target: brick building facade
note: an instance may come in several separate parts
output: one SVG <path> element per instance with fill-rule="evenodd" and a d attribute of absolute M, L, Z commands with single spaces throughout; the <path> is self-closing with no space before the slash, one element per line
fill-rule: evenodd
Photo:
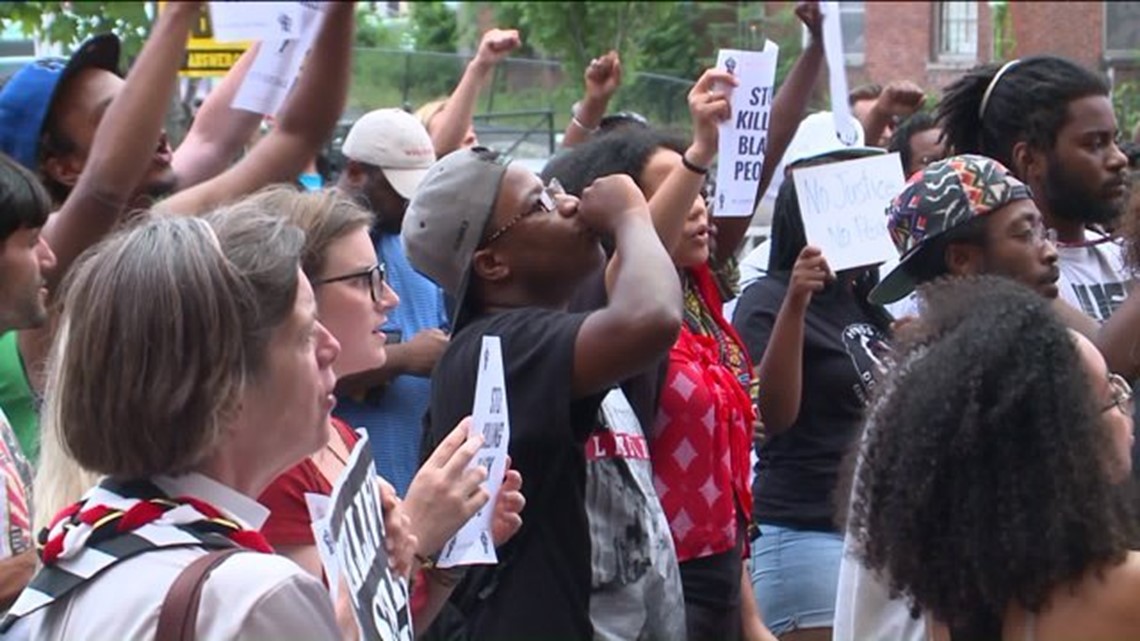
<path fill-rule="evenodd" d="M 977 64 L 1040 54 L 1054 54 L 1068 57 L 1088 67 L 1107 72 L 1115 81 L 1140 78 L 1140 2 L 981 2 L 947 1 L 943 2 L 840 2 L 848 62 L 849 85 L 854 86 L 867 82 L 885 83 L 895 79 L 909 79 L 935 93 L 965 70 Z"/>

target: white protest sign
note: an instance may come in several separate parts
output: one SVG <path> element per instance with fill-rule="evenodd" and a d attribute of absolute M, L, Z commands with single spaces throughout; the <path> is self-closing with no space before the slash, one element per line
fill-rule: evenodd
<path fill-rule="evenodd" d="M 778 52 L 778 48 L 769 40 L 763 52 L 723 49 L 718 51 L 717 68 L 725 70 L 737 77 L 739 84 L 736 88 L 723 87 L 729 94 L 733 118 L 719 125 L 715 212 L 717 217 L 740 217 L 752 215 L 767 145 L 769 119 Z"/>
<path fill-rule="evenodd" d="M 482 342 L 469 438 L 475 435 L 483 435 L 483 446 L 468 467 L 481 466 L 489 471 L 484 486 L 491 497 L 497 497 L 504 476 L 510 435 L 509 416 L 500 339 L 494 336 L 484 336 Z M 492 516 L 495 502 L 493 498 L 467 521 L 455 536 L 444 546 L 436 565 L 445 568 L 454 566 L 498 562 L 492 538 Z"/>
<path fill-rule="evenodd" d="M 298 38 L 301 15 L 301 9 L 298 2 L 253 2 L 231 1 L 209 1 L 210 16 L 215 40 L 225 42 L 248 40 L 280 41 Z"/>
<path fill-rule="evenodd" d="M 329 521 L 329 515 L 331 508 L 330 497 L 322 494 L 306 492 L 304 496 L 310 517 L 311 528 L 328 585 L 332 602 L 336 603 L 339 597 L 340 575 L 337 557 L 336 542 L 332 534 Z"/>
<path fill-rule="evenodd" d="M 823 45 L 828 68 L 831 108 L 838 138 L 844 145 L 851 146 L 856 144 L 858 134 L 855 128 L 859 125 L 852 119 L 848 102 L 848 89 L 845 68 L 845 58 L 840 21 L 840 12 L 839 3 L 833 0 L 820 1 L 820 9 L 823 21 Z"/>
<path fill-rule="evenodd" d="M 413 641 L 413 633 L 407 583 L 403 578 L 394 576 L 390 568 L 384 542 L 385 533 L 381 509 L 380 491 L 367 434 L 360 430 L 361 437 L 352 451 L 345 470 L 337 480 L 330 498 L 332 508 L 328 518 L 331 534 L 336 543 L 336 553 L 341 573 L 346 581 L 362 641 Z"/>
<path fill-rule="evenodd" d="M 299 11 L 299 25 L 296 38 L 276 41 L 267 40 L 262 43 L 254 60 L 235 96 L 232 105 L 233 109 L 240 109 L 268 115 L 276 114 L 282 105 L 298 75 L 305 57 L 319 30 L 323 15 L 322 5 L 312 2 L 295 3 Z"/>
<path fill-rule="evenodd" d="M 833 272 L 880 263 L 898 257 L 887 230 L 886 209 L 893 198 L 902 191 L 905 181 L 898 153 L 894 153 L 794 170 L 791 175 L 794 179 L 808 243 L 820 247 Z"/>

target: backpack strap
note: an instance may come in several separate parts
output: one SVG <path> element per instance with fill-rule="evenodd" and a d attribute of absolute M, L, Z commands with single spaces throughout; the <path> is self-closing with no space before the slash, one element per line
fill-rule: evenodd
<path fill-rule="evenodd" d="M 202 588 L 210 573 L 229 557 L 245 550 L 238 546 L 225 549 L 211 551 L 199 557 L 180 573 L 167 593 L 161 607 L 156 632 L 156 641 L 194 641 L 197 618 Z"/>

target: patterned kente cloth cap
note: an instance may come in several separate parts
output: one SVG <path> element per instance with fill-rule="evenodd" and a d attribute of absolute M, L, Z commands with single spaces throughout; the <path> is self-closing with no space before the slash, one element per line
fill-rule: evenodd
<path fill-rule="evenodd" d="M 887 210 L 889 233 L 900 254 L 899 263 L 870 294 L 870 301 L 879 304 L 894 302 L 909 294 L 916 284 L 907 268 L 907 263 L 934 238 L 969 221 L 975 217 L 985 215 L 1014 201 L 1033 198 L 1029 188 L 1015 177 L 998 161 L 980 155 L 958 155 L 931 164 L 911 177 L 901 193 L 893 199 Z"/>

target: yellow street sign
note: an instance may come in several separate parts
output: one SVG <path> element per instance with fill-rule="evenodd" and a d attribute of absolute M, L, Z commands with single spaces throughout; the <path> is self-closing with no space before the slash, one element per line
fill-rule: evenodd
<path fill-rule="evenodd" d="M 219 42 L 214 39 L 207 2 L 203 3 L 200 12 L 199 18 L 191 31 L 188 41 L 186 55 L 179 74 L 185 77 L 215 77 L 224 76 L 231 67 L 235 65 L 241 56 L 253 43 L 249 41 L 227 42 Z M 164 8 L 165 1 L 157 2 L 159 12 Z"/>

